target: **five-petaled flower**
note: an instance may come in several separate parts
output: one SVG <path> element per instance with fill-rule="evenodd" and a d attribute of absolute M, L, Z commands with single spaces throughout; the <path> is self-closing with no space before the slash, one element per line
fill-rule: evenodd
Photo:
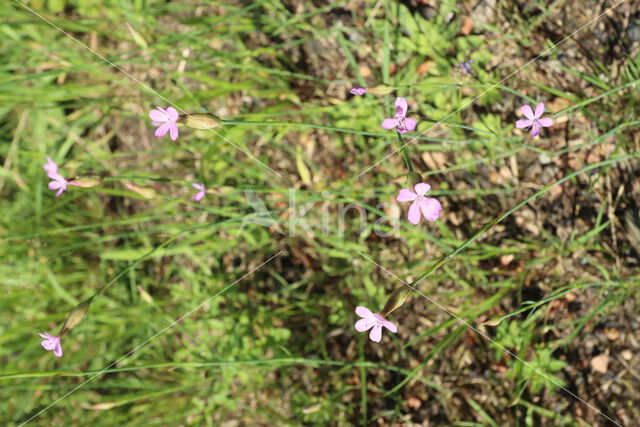
<path fill-rule="evenodd" d="M 397 127 L 397 131 L 402 134 L 406 132 L 415 130 L 417 123 L 415 119 L 406 116 L 407 111 L 408 107 L 407 101 L 403 97 L 398 97 L 395 103 L 396 113 L 393 118 L 388 118 L 382 121 L 382 128 L 389 130 Z"/>
<path fill-rule="evenodd" d="M 178 136 L 178 128 L 176 124 L 179 115 L 176 109 L 172 107 L 164 109 L 158 106 L 157 109 L 151 110 L 149 114 L 153 125 L 158 127 L 155 132 L 155 135 L 159 138 L 163 137 L 169 131 L 171 140 L 175 141 Z"/>
<path fill-rule="evenodd" d="M 40 343 L 45 350 L 50 351 L 52 350 L 57 357 L 62 357 L 63 353 L 61 346 L 61 336 L 53 336 L 48 333 L 39 333 L 37 334 L 45 340 Z"/>
<path fill-rule="evenodd" d="M 354 88 L 350 90 L 350 93 L 354 95 L 364 95 L 368 90 L 367 88 L 357 87 L 359 88 Z"/>
<path fill-rule="evenodd" d="M 393 333 L 397 333 L 397 329 L 396 325 L 389 321 L 379 314 L 373 313 L 367 308 L 359 305 L 355 310 L 356 314 L 362 318 L 356 322 L 355 329 L 359 332 L 363 332 L 371 329 L 369 337 L 373 342 L 380 342 L 382 335 L 382 327 L 386 328 Z"/>
<path fill-rule="evenodd" d="M 58 166 L 51 158 L 47 158 L 47 163 L 43 167 L 44 170 L 47 171 L 47 175 L 51 180 L 48 185 L 49 190 L 57 190 L 55 197 L 59 197 L 63 192 L 67 190 L 68 181 L 58 173 Z"/>
<path fill-rule="evenodd" d="M 526 119 L 517 120 L 516 125 L 518 129 L 531 127 L 531 135 L 535 137 L 535 136 L 539 135 L 541 127 L 549 127 L 553 125 L 553 120 L 550 118 L 540 118 L 544 112 L 544 103 L 538 103 L 535 110 L 535 114 L 533 113 L 531 108 L 529 105 L 525 105 L 520 108 Z"/>
<path fill-rule="evenodd" d="M 55 197 L 59 197 L 63 192 L 67 190 L 67 185 L 70 183 L 66 179 L 56 172 L 54 173 L 49 173 L 48 176 L 52 181 L 47 185 L 50 190 L 57 190 Z"/>
<path fill-rule="evenodd" d="M 412 224 L 417 225 L 420 221 L 422 214 L 426 220 L 434 222 L 439 218 L 442 207 L 439 201 L 433 198 L 426 196 L 427 192 L 431 189 L 431 185 L 424 183 L 415 184 L 415 192 L 408 188 L 400 190 L 397 200 L 400 202 L 413 202 L 410 207 L 408 213 L 408 219 Z"/>
<path fill-rule="evenodd" d="M 198 202 L 203 199 L 206 193 L 206 189 L 204 185 L 205 184 L 197 183 L 193 183 L 192 186 L 193 187 L 199 190 L 194 196 L 193 199 L 194 201 Z"/>

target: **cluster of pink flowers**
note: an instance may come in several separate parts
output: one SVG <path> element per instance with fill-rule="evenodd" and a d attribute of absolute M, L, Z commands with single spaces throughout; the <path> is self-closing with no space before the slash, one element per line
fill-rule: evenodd
<path fill-rule="evenodd" d="M 408 212 L 407 219 L 412 225 L 418 225 L 423 217 L 426 221 L 435 222 L 440 216 L 442 206 L 439 201 L 427 195 L 432 188 L 429 184 L 423 182 L 415 184 L 413 189 L 409 188 L 401 189 L 396 199 L 400 202 L 411 202 Z M 385 328 L 396 334 L 398 329 L 395 324 L 389 321 L 381 314 L 374 313 L 365 307 L 359 306 L 354 310 L 361 319 L 356 322 L 355 329 L 359 332 L 371 331 L 368 337 L 375 342 L 380 342 L 382 337 L 382 329 Z M 175 141 L 179 136 L 178 125 L 179 115 L 176 109 L 172 107 L 165 108 L 157 107 L 149 112 L 149 117 L 156 128 L 155 135 L 160 138 L 169 133 L 171 140 Z M 388 130 L 395 129 L 400 135 L 415 130 L 417 126 L 416 118 L 407 117 L 408 105 L 406 98 L 398 97 L 395 102 L 395 116 L 383 120 L 381 124 L 382 128 Z M 521 129 L 531 129 L 531 133 L 534 137 L 539 135 L 541 128 L 552 126 L 553 122 L 552 118 L 543 118 L 544 104 L 538 103 L 534 113 L 529 105 L 522 106 L 521 110 L 526 119 L 518 120 L 515 127 Z M 50 190 L 56 191 L 55 198 L 67 190 L 68 185 L 87 186 L 80 181 L 69 181 L 60 174 L 58 166 L 50 157 L 43 167 L 51 181 L 47 184 Z M 42 347 L 49 351 L 53 351 L 55 356 L 59 357 L 63 355 L 61 344 L 61 335 L 55 336 L 45 333 L 38 333 L 44 339 L 41 343 Z M 207 189 L 203 183 L 193 183 L 192 187 L 198 190 L 192 199 L 198 203 L 205 197 Z M 368 92 L 367 88 L 358 87 L 351 89 L 350 94 L 361 96 Z M 472 61 L 468 61 L 462 64 L 465 74 L 470 74 Z"/>
<path fill-rule="evenodd" d="M 429 184 L 422 182 L 416 184 L 413 189 L 407 188 L 401 189 L 396 199 L 400 202 L 411 202 L 408 212 L 408 220 L 411 224 L 418 225 L 423 217 L 428 221 L 435 222 L 440 216 L 442 205 L 438 200 L 427 195 L 431 188 Z M 398 332 L 396 325 L 385 319 L 382 315 L 374 313 L 362 306 L 358 306 L 354 312 L 362 318 L 356 322 L 355 328 L 359 333 L 371 329 L 370 339 L 375 342 L 380 342 L 382 327 L 394 333 Z M 417 128 L 417 121 L 413 118 L 407 116 L 408 104 L 405 98 L 398 97 L 395 102 L 395 115 L 391 118 L 384 119 L 381 124 L 382 128 L 388 130 L 395 129 L 400 134 L 413 131 Z M 521 110 L 526 119 L 518 120 L 515 128 L 522 129 L 531 129 L 531 135 L 535 137 L 539 135 L 541 128 L 553 126 L 552 118 L 543 118 L 544 104 L 538 103 L 534 113 L 529 105 L 522 106 Z M 471 74 L 473 61 L 466 61 L 460 65 L 462 74 Z M 350 93 L 356 95 L 363 95 L 367 92 L 367 88 L 353 88 Z"/>

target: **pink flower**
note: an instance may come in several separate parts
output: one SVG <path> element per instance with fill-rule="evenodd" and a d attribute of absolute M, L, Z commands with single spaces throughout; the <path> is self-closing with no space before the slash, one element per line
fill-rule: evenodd
<path fill-rule="evenodd" d="M 395 108 L 396 106 L 396 113 L 393 118 L 389 118 L 385 119 L 382 123 L 382 128 L 389 130 L 397 127 L 397 131 L 402 134 L 406 132 L 415 130 L 417 123 L 415 119 L 411 118 L 406 118 L 406 115 L 408 108 L 407 102 L 404 98 L 400 97 L 396 99 Z"/>
<path fill-rule="evenodd" d="M 359 305 L 355 310 L 356 314 L 362 318 L 356 322 L 355 329 L 359 332 L 363 332 L 371 329 L 369 337 L 373 342 L 380 342 L 382 334 L 382 327 L 386 328 L 393 333 L 397 333 L 397 329 L 396 325 L 389 321 L 379 314 L 373 313 L 367 308 Z"/>
<path fill-rule="evenodd" d="M 53 173 L 57 173 L 58 169 L 58 167 L 56 163 L 49 157 L 47 158 L 47 162 L 43 167 L 43 168 L 48 174 Z"/>
<path fill-rule="evenodd" d="M 176 124 L 179 116 L 177 110 L 172 107 L 168 107 L 166 110 L 160 107 L 156 107 L 158 108 L 150 111 L 149 116 L 152 120 L 152 124 L 159 127 L 155 130 L 155 135 L 159 138 L 163 137 L 168 132 L 170 132 L 170 137 L 174 142 L 178 136 L 178 128 Z"/>
<path fill-rule="evenodd" d="M 520 129 L 523 128 L 527 128 L 531 127 L 531 135 L 535 137 L 535 136 L 539 135 L 541 127 L 548 127 L 552 126 L 553 122 L 552 118 L 540 118 L 544 112 L 544 103 L 538 103 L 536 107 L 535 114 L 533 113 L 531 108 L 528 104 L 521 107 L 522 112 L 527 119 L 521 119 L 516 122 L 516 128 Z"/>
<path fill-rule="evenodd" d="M 426 196 L 427 192 L 431 189 L 431 185 L 424 183 L 420 183 L 414 186 L 415 192 L 407 188 L 400 190 L 397 200 L 401 202 L 413 202 L 410 207 L 408 213 L 408 219 L 412 224 L 416 225 L 420 222 L 421 214 L 429 221 L 435 221 L 439 218 L 442 207 L 438 200 Z"/>
<path fill-rule="evenodd" d="M 45 350 L 49 351 L 53 350 L 54 354 L 58 357 L 62 357 L 63 353 L 61 346 L 61 337 L 57 336 L 53 336 L 47 333 L 41 334 L 43 333 L 38 333 L 39 336 L 46 339 L 40 343 Z"/>
<path fill-rule="evenodd" d="M 192 186 L 193 187 L 199 190 L 194 196 L 193 199 L 194 201 L 198 202 L 203 199 L 206 193 L 206 190 L 204 184 L 197 183 L 193 183 Z"/>
<path fill-rule="evenodd" d="M 67 190 L 68 181 L 66 179 L 56 172 L 50 172 L 48 176 L 52 181 L 48 185 L 49 190 L 58 190 L 54 197 L 59 197 L 63 192 Z"/>
<path fill-rule="evenodd" d="M 366 88 L 357 87 L 359 88 L 355 88 L 351 89 L 350 93 L 354 95 L 363 95 L 369 90 Z"/>

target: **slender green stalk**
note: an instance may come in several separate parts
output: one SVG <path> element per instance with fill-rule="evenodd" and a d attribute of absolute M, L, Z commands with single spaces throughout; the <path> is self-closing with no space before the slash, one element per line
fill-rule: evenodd
<path fill-rule="evenodd" d="M 398 132 L 396 132 L 397 137 L 400 144 L 400 151 L 405 163 L 409 173 L 414 172 L 414 171 L 409 155 L 407 148 L 407 146 L 403 143 L 403 139 L 401 134 Z"/>

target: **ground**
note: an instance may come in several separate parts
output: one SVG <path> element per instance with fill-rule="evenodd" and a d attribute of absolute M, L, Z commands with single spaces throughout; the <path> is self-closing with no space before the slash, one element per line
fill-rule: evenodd
<path fill-rule="evenodd" d="M 0 273 L 2 289 L 0 420 L 7 424 L 80 425 L 152 424 L 169 425 L 637 425 L 640 421 L 640 338 L 638 312 L 640 277 L 640 142 L 638 96 L 640 76 L 640 5 L 633 1 L 299 1 L 134 1 L 12 0 L 1 4 L 0 139 Z M 214 113 L 225 122 L 211 131 L 181 127 L 178 139 L 156 138 L 148 113 L 152 108 L 172 105 L 186 113 Z M 407 160 L 443 206 L 439 220 L 414 226 L 407 221 L 408 204 L 396 201 L 397 192 L 418 178 L 408 177 Z M 379 313 L 394 290 L 415 289 L 387 318 L 399 326 L 397 335 L 384 331 L 380 344 L 353 329 L 359 304 Z M 37 332 L 57 333 L 75 306 L 94 296 L 86 313 L 63 338 L 61 359 L 40 347 Z M 542 102 L 555 123 L 536 137 L 515 126 L 522 105 Z M 56 199 L 41 165 L 53 157 L 68 179 L 98 179 L 95 188 L 71 187 Z M 380 128 L 382 119 L 393 116 L 396 96 L 405 97 L 419 128 L 403 135 Z M 204 182 L 209 192 L 201 202 L 192 201 L 194 182 Z M 362 97 L 348 93 L 354 87 L 370 88 Z M 463 73 L 460 63 L 473 60 L 471 74 Z"/>

